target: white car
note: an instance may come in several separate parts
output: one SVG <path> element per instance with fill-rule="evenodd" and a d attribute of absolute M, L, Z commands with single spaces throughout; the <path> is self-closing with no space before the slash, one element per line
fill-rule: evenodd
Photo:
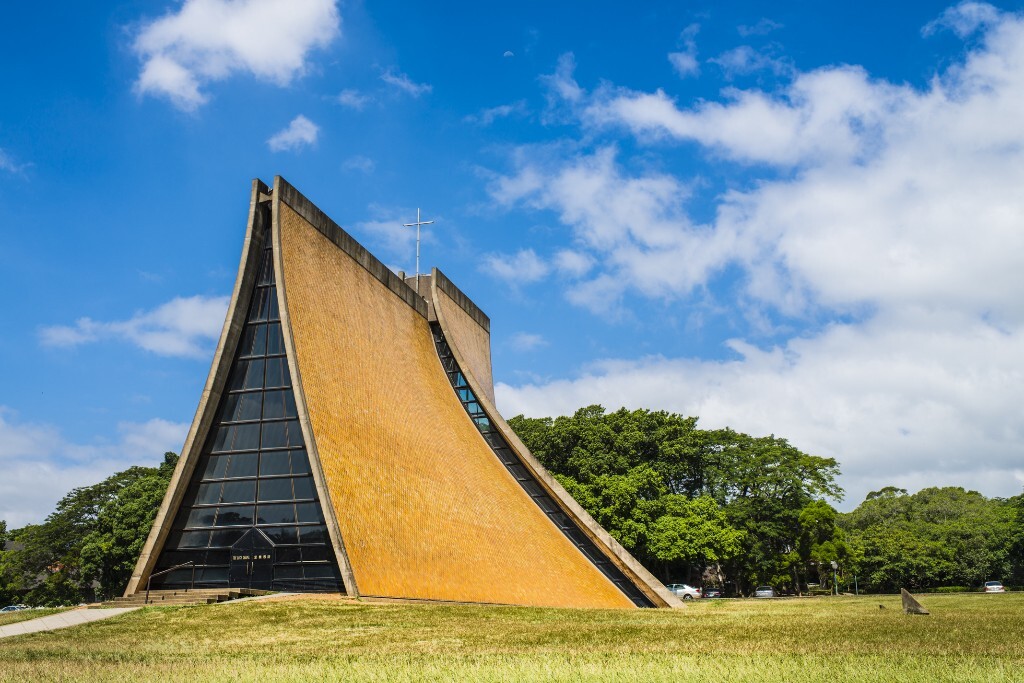
<path fill-rule="evenodd" d="M 1004 586 L 998 581 L 989 581 L 984 584 L 983 592 L 988 593 L 1001 593 L 1005 592 Z"/>
<path fill-rule="evenodd" d="M 774 588 L 770 586 L 760 586 L 755 589 L 754 596 L 756 598 L 773 598 L 778 596 L 778 595 Z"/>
<path fill-rule="evenodd" d="M 686 584 L 670 584 L 665 586 L 678 597 L 684 600 L 700 599 L 702 596 L 701 589 L 692 587 Z"/>

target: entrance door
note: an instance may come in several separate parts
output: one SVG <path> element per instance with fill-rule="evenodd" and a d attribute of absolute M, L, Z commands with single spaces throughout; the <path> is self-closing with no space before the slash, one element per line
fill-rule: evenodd
<path fill-rule="evenodd" d="M 231 559 L 229 567 L 229 583 L 232 588 L 248 588 L 270 590 L 273 577 L 273 566 L 275 558 L 274 544 L 261 530 L 253 528 L 246 532 L 231 548 Z"/>

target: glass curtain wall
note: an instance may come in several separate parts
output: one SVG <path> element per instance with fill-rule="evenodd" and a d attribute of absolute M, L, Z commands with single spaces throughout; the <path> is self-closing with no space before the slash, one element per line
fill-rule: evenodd
<path fill-rule="evenodd" d="M 328 535 L 299 425 L 282 336 L 271 246 L 262 251 L 262 260 L 248 316 L 214 423 L 154 573 L 188 562 L 194 563 L 153 579 L 153 588 L 252 588 L 304 591 L 343 591 L 343 586 Z M 241 539 L 253 527 L 261 532 L 260 542 L 273 548 L 251 556 L 251 538 Z M 254 557 L 262 563 L 258 571 L 237 561 Z"/>

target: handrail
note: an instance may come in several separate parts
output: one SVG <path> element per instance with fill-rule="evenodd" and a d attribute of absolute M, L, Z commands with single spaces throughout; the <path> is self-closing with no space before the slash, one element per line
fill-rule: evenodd
<path fill-rule="evenodd" d="M 152 578 L 156 577 L 187 566 L 192 566 L 192 579 L 191 584 L 194 589 L 195 561 L 190 561 L 185 563 L 171 567 L 171 568 L 150 574 L 147 580 L 147 584 L 145 600 L 144 604 L 149 604 L 150 588 Z"/>

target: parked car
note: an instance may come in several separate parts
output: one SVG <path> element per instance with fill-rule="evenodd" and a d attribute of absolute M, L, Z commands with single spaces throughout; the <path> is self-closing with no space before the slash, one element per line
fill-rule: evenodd
<path fill-rule="evenodd" d="M 756 588 L 754 595 L 755 598 L 771 598 L 778 597 L 778 594 L 773 587 L 769 586 L 761 586 Z"/>
<path fill-rule="evenodd" d="M 702 596 L 705 598 L 722 598 L 722 591 L 720 588 L 712 587 L 704 587 L 702 590 Z"/>
<path fill-rule="evenodd" d="M 1001 593 L 1005 592 L 1004 586 L 998 581 L 989 581 L 984 584 L 983 592 L 988 593 Z"/>
<path fill-rule="evenodd" d="M 3 613 L 19 611 L 29 609 L 27 605 L 19 604 L 17 605 L 11 605 L 4 607 L 0 609 L 0 613 Z"/>
<path fill-rule="evenodd" d="M 702 596 L 701 589 L 692 587 L 686 584 L 670 584 L 665 586 L 678 597 L 684 600 L 700 599 Z"/>

